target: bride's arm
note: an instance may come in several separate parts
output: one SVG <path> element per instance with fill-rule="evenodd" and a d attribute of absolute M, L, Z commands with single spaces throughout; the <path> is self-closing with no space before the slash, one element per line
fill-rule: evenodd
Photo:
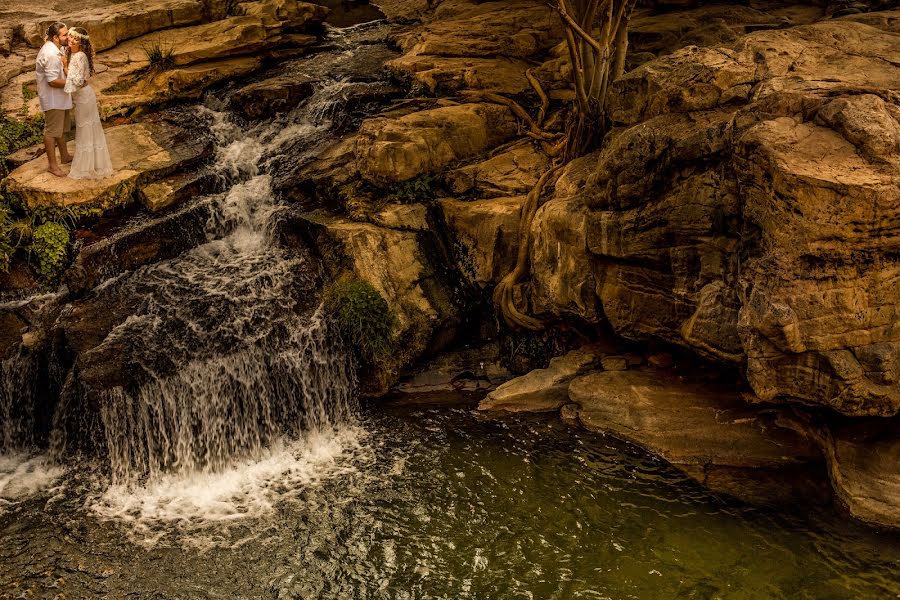
<path fill-rule="evenodd" d="M 68 93 L 72 93 L 83 87 L 87 82 L 87 62 L 86 57 L 82 52 L 72 57 L 68 70 L 64 91 Z"/>

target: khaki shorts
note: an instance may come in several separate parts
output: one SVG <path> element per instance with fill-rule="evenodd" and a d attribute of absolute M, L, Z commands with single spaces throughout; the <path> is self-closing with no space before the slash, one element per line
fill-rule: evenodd
<path fill-rule="evenodd" d="M 70 122 L 70 110 L 54 109 L 44 112 L 44 136 L 55 139 L 62 137 L 64 133 L 69 131 L 71 127 Z"/>

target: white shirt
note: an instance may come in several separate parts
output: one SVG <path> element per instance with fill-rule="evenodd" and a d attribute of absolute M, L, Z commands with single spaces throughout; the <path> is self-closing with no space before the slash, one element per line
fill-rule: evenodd
<path fill-rule="evenodd" d="M 50 87 L 49 82 L 65 78 L 62 61 L 62 51 L 51 41 L 47 41 L 38 53 L 35 70 L 38 94 L 42 111 L 55 110 L 53 109 L 67 110 L 72 108 L 72 101 L 69 93 L 65 92 L 63 88 Z"/>

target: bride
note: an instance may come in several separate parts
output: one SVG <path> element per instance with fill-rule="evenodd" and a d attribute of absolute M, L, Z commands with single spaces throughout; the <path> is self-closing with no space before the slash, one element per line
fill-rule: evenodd
<path fill-rule="evenodd" d="M 74 119 L 76 128 L 74 157 L 68 177 L 75 179 L 98 178 L 112 175 L 113 170 L 104 132 L 102 127 L 95 93 L 88 81 L 95 71 L 93 62 L 95 53 L 86 30 L 80 27 L 74 27 L 68 31 L 69 37 L 66 84 L 64 90 L 71 95 L 74 106 Z"/>

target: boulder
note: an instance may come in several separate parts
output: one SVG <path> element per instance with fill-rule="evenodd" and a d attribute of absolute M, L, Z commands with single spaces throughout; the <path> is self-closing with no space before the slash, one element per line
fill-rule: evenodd
<path fill-rule="evenodd" d="M 538 212 L 532 227 L 532 305 L 537 312 L 608 321 L 617 334 L 632 340 L 662 340 L 688 348 L 718 362 L 746 365 L 747 379 L 759 400 L 824 406 L 850 416 L 891 416 L 900 412 L 898 304 L 898 266 L 900 174 L 898 163 L 900 109 L 892 92 L 900 83 L 899 35 L 857 23 L 834 21 L 785 30 L 756 32 L 741 38 L 731 49 L 687 48 L 638 68 L 614 84 L 611 99 L 619 126 L 611 132 L 600 151 L 582 159 L 562 176 L 553 196 Z"/>
<path fill-rule="evenodd" d="M 518 234 L 520 215 L 524 196 L 507 198 L 497 198 L 474 201 L 462 201 L 451 199 L 440 199 L 439 205 L 462 272 L 470 284 L 482 288 L 494 286 L 514 267 L 518 245 Z"/>
<path fill-rule="evenodd" d="M 479 58 L 499 56 L 513 58 L 527 58 L 549 49 L 563 39 L 563 29 L 559 18 L 550 6 L 535 0 L 516 0 L 478 3 L 467 0 L 452 0 L 439 4 L 432 21 L 397 36 L 397 43 L 406 54 Z"/>
<path fill-rule="evenodd" d="M 893 423 L 887 425 L 866 423 L 838 429 L 831 441 L 830 448 L 826 449 L 829 460 L 829 471 L 838 502 L 854 517 L 880 528 L 900 529 L 900 427 Z"/>
<path fill-rule="evenodd" d="M 730 48 L 710 48 L 688 47 L 631 71 L 615 83 L 609 101 L 610 115 L 615 122 L 630 125 L 666 113 L 708 110 L 746 99 L 752 86 L 754 99 L 781 92 L 826 94 L 848 89 L 896 89 L 900 80 L 900 64 L 895 60 L 898 54 L 898 34 L 855 22 L 828 21 L 784 30 L 756 32 L 742 37 Z"/>
<path fill-rule="evenodd" d="M 161 212 L 174 206 L 179 205 L 191 199 L 208 192 L 212 187 L 211 176 L 192 172 L 179 173 L 141 187 L 139 191 L 138 198 L 142 205 L 153 213 Z"/>
<path fill-rule="evenodd" d="M 105 131 L 115 173 L 109 177 L 93 180 L 76 180 L 56 177 L 46 171 L 46 158 L 40 157 L 14 170 L 4 181 L 4 190 L 30 208 L 71 206 L 109 208 L 130 201 L 140 186 L 150 183 L 175 171 L 197 163 L 211 152 L 211 141 L 170 124 L 160 123 L 146 123 L 113 127 Z M 70 142 L 70 152 L 74 152 L 74 142 Z"/>
<path fill-rule="evenodd" d="M 369 283 L 386 301 L 397 322 L 394 334 L 394 351 L 383 360 L 371 381 L 365 382 L 365 393 L 382 396 L 396 381 L 402 371 L 424 355 L 439 350 L 452 339 L 461 314 L 430 258 L 433 253 L 428 236 L 421 233 L 391 229 L 316 212 L 307 214 L 297 224 L 310 244 L 332 260 L 332 268 L 349 270 L 357 277 Z"/>
<path fill-rule="evenodd" d="M 597 298 L 593 259 L 587 248 L 588 211 L 580 195 L 553 198 L 537 210 L 532 225 L 532 241 L 530 249 L 530 260 L 532 275 L 531 298 L 532 308 L 536 314 L 575 317 L 590 322 L 597 322 L 601 315 Z"/>
<path fill-rule="evenodd" d="M 547 156 L 529 140 L 517 142 L 502 152 L 498 152 L 486 160 L 466 165 L 446 173 L 445 180 L 455 195 L 472 195 L 479 198 L 506 197 L 526 194 L 536 185 L 539 178 L 549 167 L 550 162 Z"/>
<path fill-rule="evenodd" d="M 410 179 L 420 175 L 436 172 L 457 161 L 478 156 L 512 137 L 517 131 L 516 120 L 507 108 L 496 104 L 462 104 L 446 106 L 417 112 L 398 117 L 379 117 L 367 120 L 361 126 L 356 143 L 356 153 L 361 174 L 368 181 L 382 185 Z"/>
<path fill-rule="evenodd" d="M 428 214 L 428 208 L 423 204 L 390 204 L 380 209 L 371 216 L 372 222 L 378 226 L 393 229 L 412 231 L 429 231 Z"/>
<path fill-rule="evenodd" d="M 527 412 L 551 412 L 556 411 L 569 402 L 568 386 L 574 378 L 595 368 L 602 359 L 602 350 L 597 346 L 586 346 L 559 357 L 551 359 L 548 367 L 544 369 L 537 369 L 500 385 L 497 389 L 489 393 L 478 405 L 479 411 Z"/>
<path fill-rule="evenodd" d="M 264 116 L 271 116 L 278 112 L 282 112 L 295 106 L 302 100 L 309 97 L 313 92 L 317 81 L 315 78 L 292 75 L 283 75 L 266 79 L 246 86 L 237 91 L 230 99 L 230 105 L 235 108 L 238 112 L 251 119 L 257 119 Z"/>

